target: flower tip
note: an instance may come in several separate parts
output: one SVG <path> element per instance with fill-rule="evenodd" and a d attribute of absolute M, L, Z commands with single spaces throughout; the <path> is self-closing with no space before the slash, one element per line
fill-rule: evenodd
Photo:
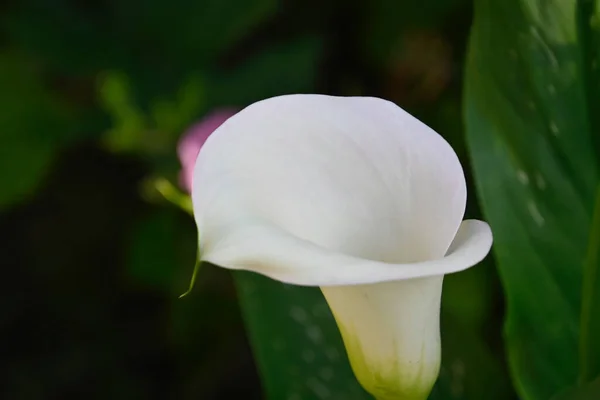
<path fill-rule="evenodd" d="M 439 374 L 441 355 L 441 348 L 439 326 L 439 315 L 443 276 L 430 277 L 366 285 L 347 286 L 321 288 L 337 322 L 354 374 L 362 386 L 378 400 L 426 400 Z"/>

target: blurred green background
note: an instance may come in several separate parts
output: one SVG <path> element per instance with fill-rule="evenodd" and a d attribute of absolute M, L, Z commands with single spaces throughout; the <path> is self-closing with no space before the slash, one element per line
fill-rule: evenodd
<path fill-rule="evenodd" d="M 13 400 L 60 399 L 262 399 L 267 392 L 272 400 L 329 399 L 310 378 L 298 397 L 274 394 L 284 378 L 259 380 L 269 366 L 257 367 L 257 352 L 253 354 L 237 297 L 251 293 L 240 277 L 237 291 L 230 273 L 210 265 L 204 266 L 192 295 L 178 300 L 187 287 L 196 255 L 196 231 L 190 216 L 160 198 L 148 182 L 162 176 L 177 184 L 180 167 L 175 152 L 177 141 L 186 128 L 220 106 L 240 108 L 263 98 L 288 93 L 309 92 L 339 95 L 372 95 L 392 100 L 438 131 L 451 143 L 466 169 L 470 192 L 467 217 L 480 217 L 464 136 L 462 93 L 467 44 L 473 16 L 473 3 L 467 0 L 169 0 L 8 0 L 0 5 L 0 240 L 2 273 L 0 302 L 1 365 L 0 398 Z M 491 256 L 480 266 L 445 279 L 442 310 L 443 366 L 432 399 L 515 399 L 509 377 L 502 334 L 505 300 Z M 256 341 L 264 322 L 253 320 L 247 308 L 244 315 Z M 281 329 L 295 329 L 294 318 L 277 320 Z"/>

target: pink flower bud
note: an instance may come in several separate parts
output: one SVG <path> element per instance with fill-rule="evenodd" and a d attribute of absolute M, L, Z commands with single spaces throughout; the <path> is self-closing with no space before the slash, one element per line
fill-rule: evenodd
<path fill-rule="evenodd" d="M 177 151 L 182 168 L 180 175 L 180 185 L 189 193 L 191 193 L 193 172 L 196 159 L 202 147 L 209 136 L 230 117 L 236 114 L 236 110 L 228 108 L 223 108 L 210 113 L 199 122 L 191 126 L 182 136 L 178 144 Z"/>

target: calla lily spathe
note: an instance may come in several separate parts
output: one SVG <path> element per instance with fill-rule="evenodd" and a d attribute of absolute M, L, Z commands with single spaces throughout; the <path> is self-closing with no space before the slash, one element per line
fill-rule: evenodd
<path fill-rule="evenodd" d="M 363 386 L 379 400 L 425 400 L 438 376 L 440 361 L 439 314 L 443 275 L 465 269 L 481 261 L 488 254 L 492 241 L 491 231 L 485 222 L 463 219 L 466 201 L 466 186 L 463 171 L 456 154 L 441 136 L 394 104 L 378 98 L 311 95 L 289 95 L 269 99 L 253 104 L 230 118 L 209 137 L 200 152 L 194 168 L 193 202 L 203 260 L 228 268 L 251 270 L 287 283 L 320 287 L 337 321 L 355 374 Z"/>

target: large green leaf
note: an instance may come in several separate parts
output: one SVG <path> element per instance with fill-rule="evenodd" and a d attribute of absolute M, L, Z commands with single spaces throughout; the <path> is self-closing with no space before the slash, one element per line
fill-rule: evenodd
<path fill-rule="evenodd" d="M 250 272 L 236 271 L 234 275 L 242 310 L 259 369 L 262 376 L 266 398 L 274 400 L 309 400 L 313 399 L 350 400 L 371 399 L 356 381 L 350 368 L 340 335 L 332 315 L 319 289 L 284 284 Z"/>
<path fill-rule="evenodd" d="M 581 379 L 586 380 L 599 372 L 580 367 L 600 358 L 600 351 L 583 344 L 580 357 L 579 343 L 582 303 L 583 264 L 586 257 L 595 190 L 598 183 L 598 160 L 594 149 L 600 125 L 600 77 L 598 67 L 598 3 L 571 0 L 478 0 L 476 4 L 466 77 L 466 111 L 467 135 L 481 201 L 495 236 L 494 249 L 507 298 L 507 316 L 505 336 L 513 379 L 522 398 L 546 400 Z M 585 333 L 595 329 L 584 316 L 581 328 Z M 593 298 L 585 295 L 585 303 Z"/>
<path fill-rule="evenodd" d="M 600 373 L 600 342 L 598 339 L 600 336 L 600 312 L 600 186 L 597 191 L 592 220 L 592 226 L 588 243 L 588 249 L 584 263 L 582 293 L 582 304 L 580 325 L 581 329 L 579 343 L 579 354 L 580 358 L 579 383 L 584 384 L 590 381 L 596 374 Z M 596 379 L 598 383 L 596 386 L 600 385 L 600 379 Z"/>

